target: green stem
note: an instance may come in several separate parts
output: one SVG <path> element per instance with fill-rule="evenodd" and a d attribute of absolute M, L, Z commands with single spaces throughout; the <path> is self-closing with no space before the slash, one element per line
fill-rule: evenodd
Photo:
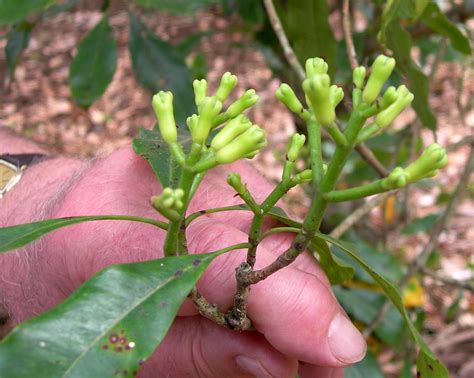
<path fill-rule="evenodd" d="M 328 202 L 340 202 L 360 199 L 365 197 L 384 192 L 388 191 L 383 185 L 384 180 L 377 180 L 377 181 L 364 185 L 344 190 L 331 191 L 324 194 L 325 197 Z"/>
<path fill-rule="evenodd" d="M 320 190 L 318 189 L 322 182 L 324 174 L 323 167 L 322 153 L 321 146 L 321 126 L 316 120 L 313 115 L 308 121 L 307 124 L 308 136 L 310 151 L 311 166 L 313 174 L 313 186 L 316 193 Z"/>
<path fill-rule="evenodd" d="M 187 157 L 184 169 L 180 181 L 179 186 L 184 192 L 183 202 L 184 206 L 180 211 L 180 219 L 176 221 L 170 221 L 168 230 L 164 245 L 164 252 L 165 256 L 173 256 L 179 254 L 180 252 L 184 253 L 184 249 L 179 245 L 183 245 L 183 240 L 185 239 L 184 230 L 181 226 L 183 222 L 188 206 L 193 195 L 197 188 L 196 185 L 192 191 L 194 180 L 197 174 L 190 168 L 194 165 L 199 158 L 202 150 L 202 145 L 195 143 L 193 143 L 190 151 Z"/>
<path fill-rule="evenodd" d="M 333 122 L 332 124 L 327 127 L 326 128 L 326 129 L 336 144 L 336 145 L 343 146 L 347 144 L 347 141 L 344 135 L 339 129 L 339 128 L 336 123 Z"/>
<path fill-rule="evenodd" d="M 228 211 L 247 211 L 251 210 L 245 206 L 247 205 L 243 204 L 239 204 L 241 205 L 236 205 L 224 207 L 214 208 L 203 210 L 190 214 L 185 220 L 185 225 L 187 226 L 193 221 L 199 217 L 204 215 L 209 214 Z"/>
<path fill-rule="evenodd" d="M 297 233 L 300 231 L 300 228 L 294 227 L 277 227 L 269 230 L 262 234 L 261 239 L 261 240 L 265 239 L 265 238 L 275 234 L 288 232 Z"/>

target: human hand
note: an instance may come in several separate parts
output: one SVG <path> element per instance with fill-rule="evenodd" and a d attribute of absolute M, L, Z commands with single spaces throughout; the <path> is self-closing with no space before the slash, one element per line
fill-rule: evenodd
<path fill-rule="evenodd" d="M 360 360 L 365 354 L 365 342 L 335 300 L 326 277 L 310 256 L 303 254 L 290 266 L 276 273 L 253 287 L 249 298 L 248 313 L 257 331 L 240 333 L 221 328 L 199 316 L 191 302 L 184 303 L 169 333 L 157 351 L 143 367 L 140 376 L 259 376 L 293 377 L 298 369 L 301 377 L 335 377 L 343 375 L 342 367 Z M 24 282 L 26 301 L 18 302 L 10 309 L 19 320 L 24 320 L 61 302 L 94 273 L 113 263 L 140 261 L 161 257 L 165 234 L 148 225 L 124 222 L 95 222 L 81 224 L 60 230 L 46 237 L 37 245 L 24 270 L 19 269 L 18 282 Z M 56 197 L 48 217 L 106 214 L 126 214 L 151 217 L 158 216 L 149 204 L 149 198 L 160 190 L 153 173 L 146 162 L 127 148 L 96 162 L 77 177 Z M 187 228 L 188 247 L 192 253 L 210 252 L 231 244 L 246 241 L 252 215 L 247 212 L 231 212 L 200 217 Z M 263 199 L 272 187 L 245 163 L 237 163 L 230 166 L 217 168 L 209 172 L 190 206 L 190 212 L 213 207 L 226 206 L 242 202 L 225 182 L 226 172 L 235 171 L 242 176 L 257 200 Z M 245 251 L 241 250 L 227 253 L 217 258 L 206 271 L 199 282 L 198 287 L 205 297 L 223 309 L 231 307 L 235 288 L 234 270 L 245 258 Z M 273 261 L 291 242 L 292 236 L 281 234 L 266 239 L 261 243 L 257 256 L 257 269 Z"/>

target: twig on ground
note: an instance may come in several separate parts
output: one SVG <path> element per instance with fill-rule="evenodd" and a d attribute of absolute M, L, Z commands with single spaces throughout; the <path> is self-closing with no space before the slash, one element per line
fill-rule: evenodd
<path fill-rule="evenodd" d="M 428 242 L 422 251 L 409 266 L 404 276 L 400 281 L 398 287 L 402 290 L 413 275 L 425 266 L 427 261 L 437 246 L 440 234 L 444 229 L 449 219 L 453 213 L 463 193 L 467 186 L 468 181 L 474 165 L 474 144 L 471 144 L 470 153 L 465 165 L 464 170 L 455 191 L 452 195 L 450 200 L 442 216 L 438 221 L 433 228 Z M 390 307 L 390 302 L 386 301 L 385 302 L 372 322 L 363 332 L 364 337 L 368 338 L 377 327 Z"/>
<path fill-rule="evenodd" d="M 330 233 L 330 237 L 331 236 L 337 239 L 339 238 L 349 229 L 363 217 L 387 198 L 391 195 L 391 192 L 386 192 L 373 197 L 354 211 Z"/>
<path fill-rule="evenodd" d="M 460 288 L 465 289 L 474 293 L 474 284 L 468 281 L 473 281 L 471 280 L 460 280 L 438 274 L 424 267 L 420 269 L 422 273 L 432 278 L 436 281 L 440 282 L 447 285 L 454 286 Z"/>

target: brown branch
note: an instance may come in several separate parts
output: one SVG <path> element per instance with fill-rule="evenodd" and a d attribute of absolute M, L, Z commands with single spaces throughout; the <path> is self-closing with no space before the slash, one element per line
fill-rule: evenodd
<path fill-rule="evenodd" d="M 227 322 L 224 314 L 218 310 L 218 306 L 207 301 L 207 299 L 203 297 L 196 287 L 194 287 L 191 292 L 188 296 L 192 301 L 197 308 L 200 314 L 208 319 L 221 326 L 227 328 L 231 328 Z"/>
<path fill-rule="evenodd" d="M 350 14 L 350 7 L 349 0 L 343 0 L 342 9 L 342 25 L 343 29 L 344 37 L 346 44 L 347 53 L 351 67 L 354 69 L 358 66 L 357 57 L 352 37 L 351 25 Z"/>
<path fill-rule="evenodd" d="M 430 239 L 421 252 L 409 266 L 404 276 L 400 281 L 398 287 L 402 290 L 406 285 L 410 278 L 417 272 L 424 267 L 429 258 L 438 245 L 439 236 L 446 226 L 448 221 L 454 212 L 459 200 L 467 186 L 468 181 L 474 165 L 474 144 L 471 144 L 470 154 L 467 160 L 459 182 L 442 216 L 434 226 L 430 235 Z M 373 331 L 375 330 L 382 320 L 390 307 L 390 302 L 386 301 L 385 302 L 370 325 L 363 332 L 364 337 L 368 338 Z"/>
<path fill-rule="evenodd" d="M 355 148 L 358 153 L 379 175 L 379 176 L 383 178 L 388 176 L 390 172 L 385 168 L 381 162 L 377 159 L 373 153 L 364 143 L 357 145 Z"/>
<path fill-rule="evenodd" d="M 289 42 L 275 8 L 272 0 L 264 0 L 264 5 L 266 9 L 270 22 L 273 28 L 283 50 L 285 57 L 292 68 L 298 76 L 302 82 L 305 78 L 305 73 L 303 68 L 295 54 Z"/>

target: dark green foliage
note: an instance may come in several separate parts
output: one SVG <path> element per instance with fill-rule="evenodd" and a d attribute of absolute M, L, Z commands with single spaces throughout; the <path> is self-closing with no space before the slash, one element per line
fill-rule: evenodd
<path fill-rule="evenodd" d="M 121 376 L 130 377 L 135 376 L 141 365 L 154 351 L 168 331 L 182 303 L 205 269 L 218 254 L 213 254 L 180 256 L 129 264 L 112 266 L 98 273 L 84 284 L 63 303 L 49 311 L 18 326 L 0 345 L 0 376 L 5 377 L 112 377 L 119 372 Z"/>
<path fill-rule="evenodd" d="M 107 16 L 104 16 L 100 22 L 90 31 L 80 44 L 76 55 L 70 66 L 69 79 L 69 84 L 73 100 L 81 106 L 89 106 L 96 100 L 102 96 L 112 79 L 115 72 L 117 59 L 117 46 L 112 34 L 112 30 L 108 22 Z"/>

